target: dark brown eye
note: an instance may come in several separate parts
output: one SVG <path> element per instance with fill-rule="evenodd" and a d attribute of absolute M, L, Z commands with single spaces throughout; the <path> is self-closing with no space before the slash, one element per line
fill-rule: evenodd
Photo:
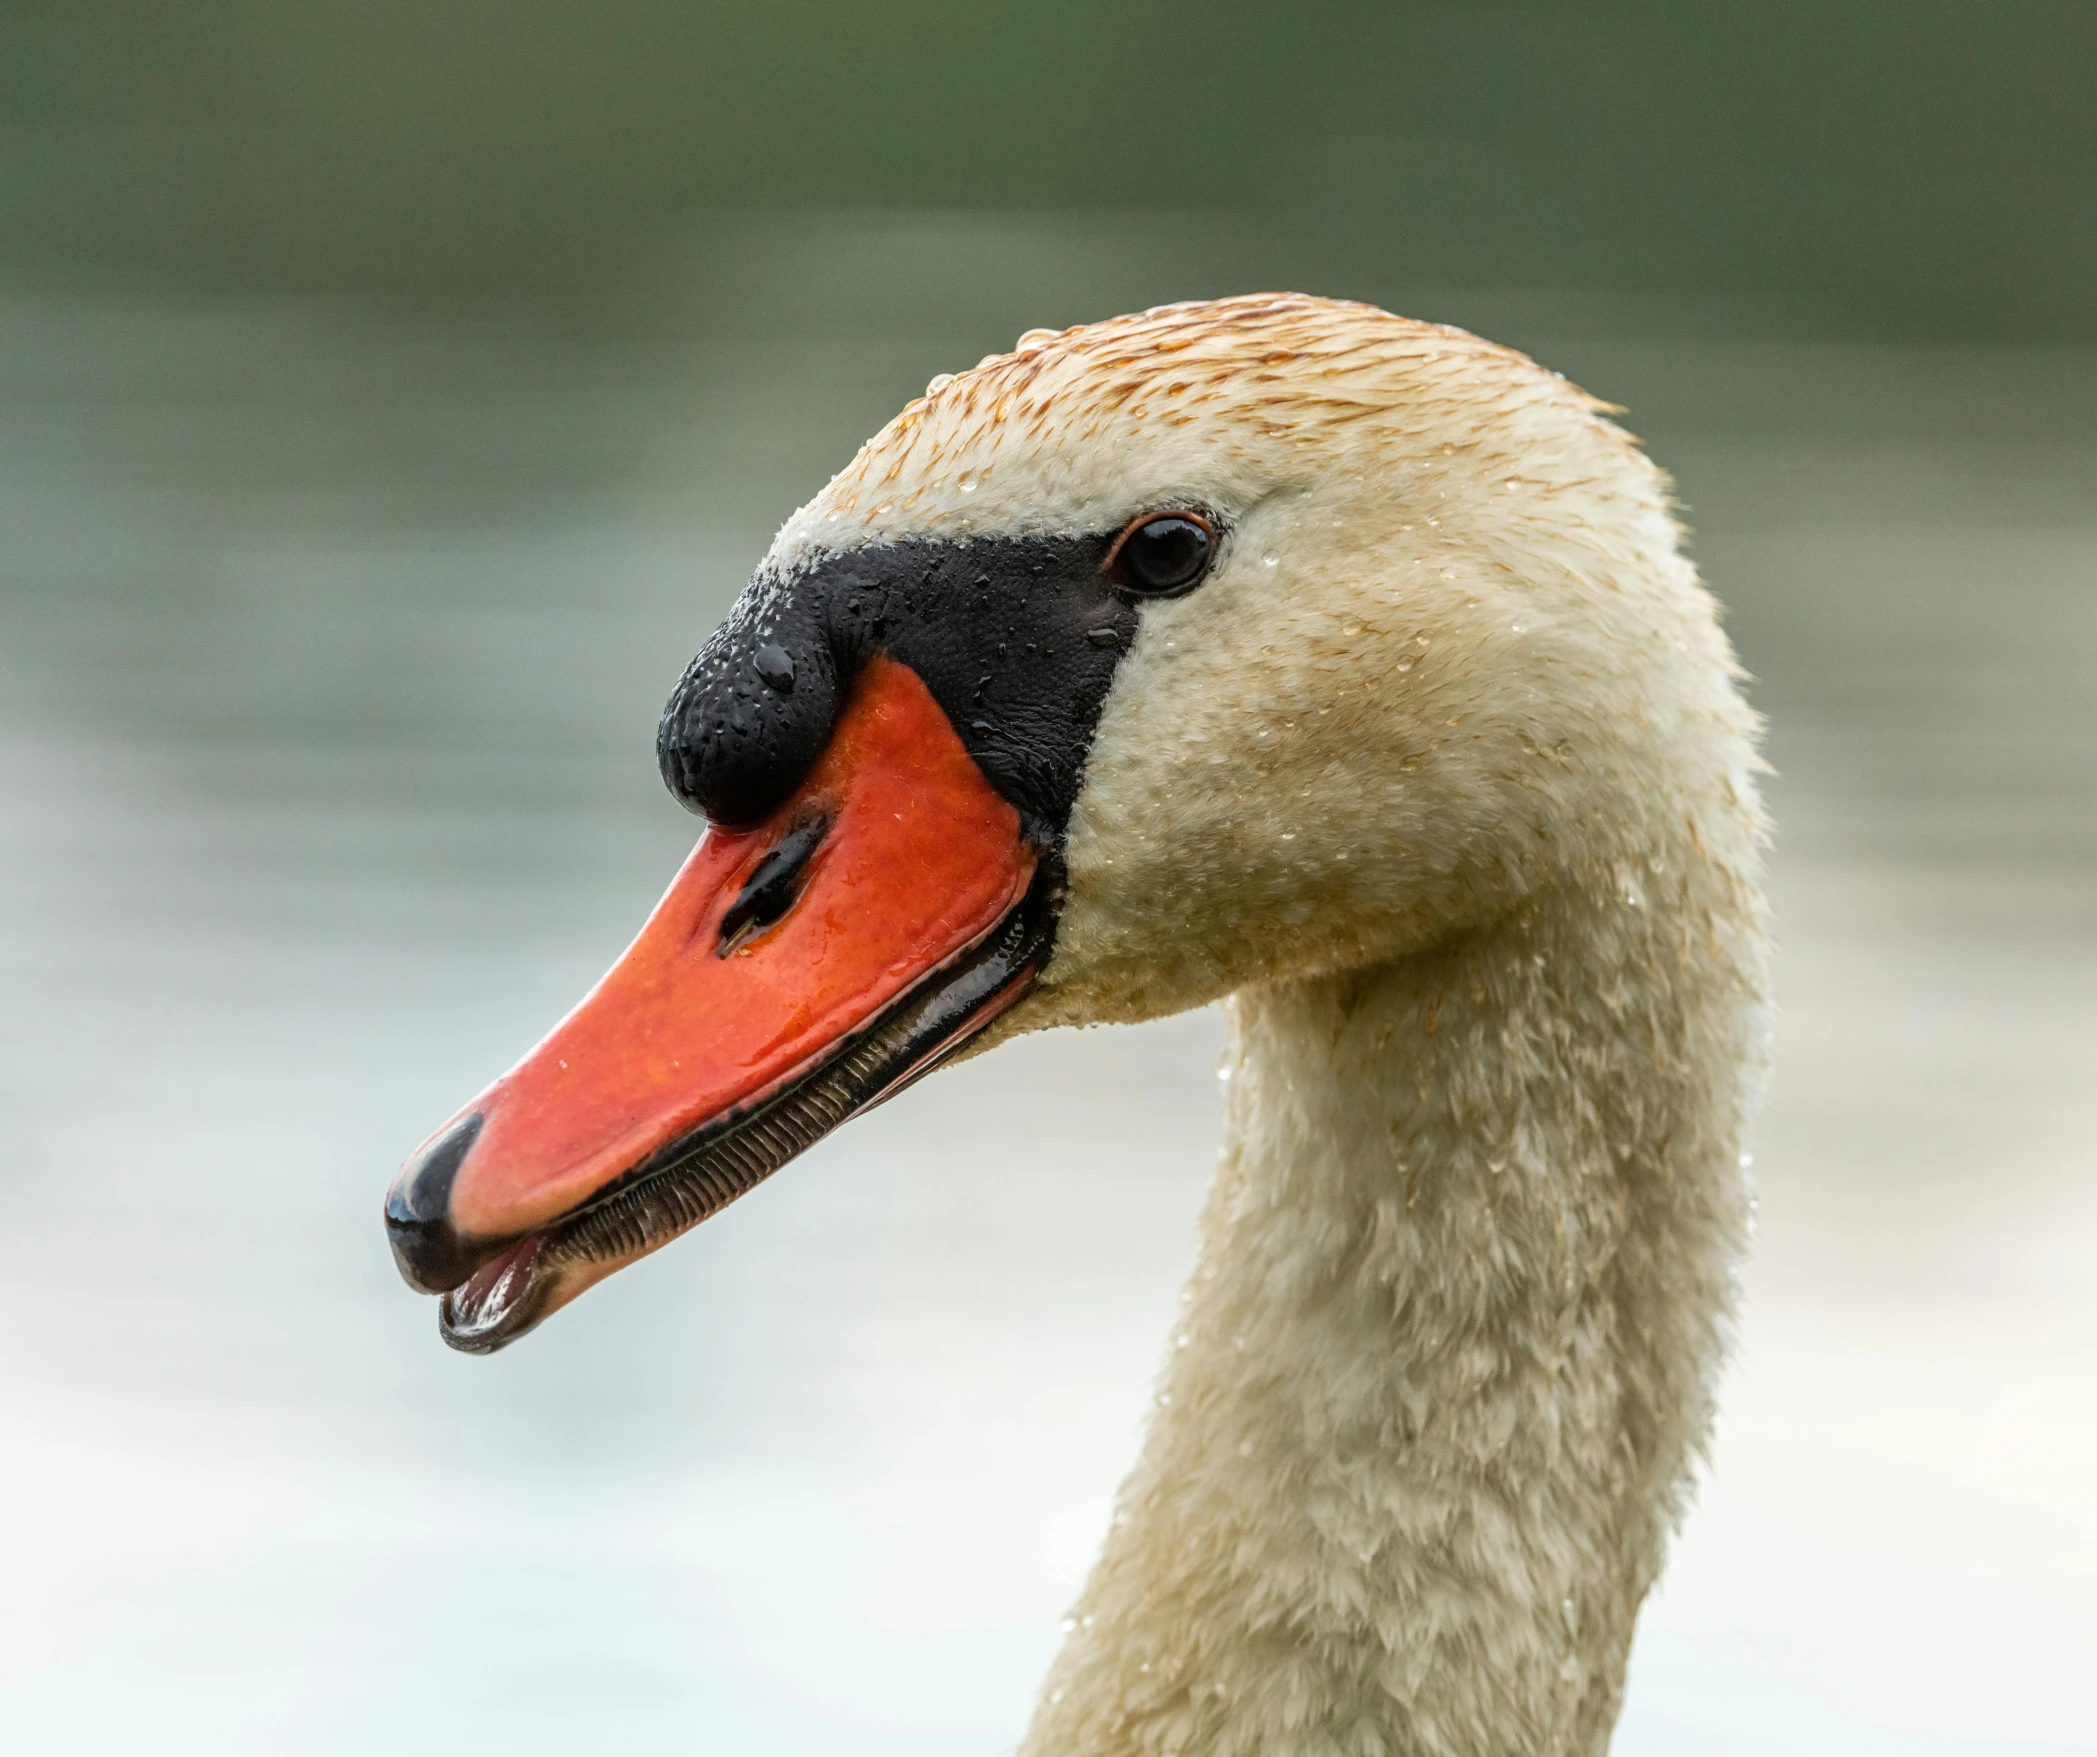
<path fill-rule="evenodd" d="M 1103 569 L 1114 584 L 1129 592 L 1150 595 L 1169 595 L 1187 591 L 1200 582 L 1212 561 L 1216 538 L 1210 523 L 1198 514 L 1182 512 L 1146 515 L 1126 528 L 1110 550 Z"/>

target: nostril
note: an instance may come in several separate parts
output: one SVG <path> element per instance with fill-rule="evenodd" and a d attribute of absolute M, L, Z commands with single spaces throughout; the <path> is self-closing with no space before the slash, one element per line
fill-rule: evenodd
<path fill-rule="evenodd" d="M 484 1126 L 484 1114 L 473 1111 L 433 1141 L 399 1173 L 387 1197 L 385 1217 L 389 1241 L 403 1277 L 421 1292 L 443 1292 L 469 1276 L 474 1266 L 450 1217 L 450 1199 L 457 1172 Z"/>
<path fill-rule="evenodd" d="M 827 816 L 806 820 L 788 832 L 760 861 L 721 920 L 717 956 L 726 957 L 751 936 L 780 920 L 797 900 L 808 863 L 832 827 Z"/>

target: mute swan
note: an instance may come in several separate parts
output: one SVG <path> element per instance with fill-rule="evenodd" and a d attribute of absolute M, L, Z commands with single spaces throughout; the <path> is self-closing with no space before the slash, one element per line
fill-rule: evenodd
<path fill-rule="evenodd" d="M 386 1204 L 396 1258 L 461 1349 L 502 1347 L 591 1284 L 724 1205 L 822 1134 L 964 1048 L 1044 1025 L 1150 1018 L 1228 997 L 1226 1144 L 1146 1439 L 1021 1749 L 1024 1756 L 1597 1753 L 1609 1742 L 1633 1629 L 1707 1434 L 1747 1221 L 1742 1142 L 1759 1075 L 1767 1002 L 1755 727 L 1711 602 L 1680 552 L 1665 479 L 1589 397 L 1510 350 L 1353 303 L 1261 295 L 1178 306 L 1052 334 L 930 385 L 791 521 L 669 702 L 659 752 L 672 791 L 714 821 L 629 951 L 565 1022 L 410 1158 Z"/>

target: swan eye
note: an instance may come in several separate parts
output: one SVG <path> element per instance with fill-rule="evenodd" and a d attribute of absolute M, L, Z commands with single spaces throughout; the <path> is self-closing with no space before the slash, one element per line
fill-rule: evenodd
<path fill-rule="evenodd" d="M 1196 513 L 1179 512 L 1148 515 L 1132 523 L 1118 537 L 1109 552 L 1103 570 L 1114 584 L 1129 592 L 1150 595 L 1169 595 L 1184 592 L 1199 584 L 1209 566 L 1216 545 L 1213 527 Z"/>

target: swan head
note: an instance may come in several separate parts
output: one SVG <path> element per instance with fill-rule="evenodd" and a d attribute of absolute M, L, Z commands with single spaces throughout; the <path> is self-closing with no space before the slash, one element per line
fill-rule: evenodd
<path fill-rule="evenodd" d="M 1289 295 L 1183 305 L 1049 335 L 929 387 L 783 528 L 741 599 L 686 673 L 665 714 L 659 754 L 670 789 L 713 824 L 627 957 L 543 1044 L 417 1150 L 389 1195 L 388 1228 L 410 1284 L 446 1294 L 446 1339 L 471 1350 L 502 1346 L 597 1279 L 705 1217 L 845 1118 L 967 1047 L 1035 1026 L 1156 1017 L 1256 984 L 1384 962 L 1434 947 L 1557 889 L 1615 890 L 1682 836 L 1717 859 L 1752 859 L 1752 727 L 1712 605 L 1680 553 L 1665 480 L 1590 397 L 1508 349 L 1356 304 Z"/>

